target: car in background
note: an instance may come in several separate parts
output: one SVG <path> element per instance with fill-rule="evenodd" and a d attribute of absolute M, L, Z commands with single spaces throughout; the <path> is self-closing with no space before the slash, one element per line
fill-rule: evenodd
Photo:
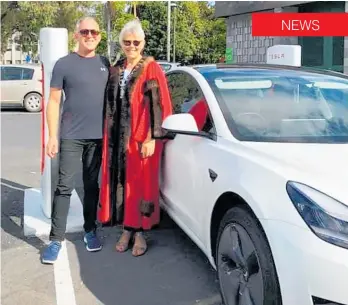
<path fill-rule="evenodd" d="M 218 275 L 224 305 L 297 305 L 348 304 L 348 123 L 348 75 L 327 71 L 319 71 L 297 67 L 269 65 L 218 64 L 214 66 L 178 67 L 170 71 L 166 75 L 175 113 L 165 119 L 162 126 L 168 140 L 165 144 L 161 172 L 161 205 L 169 215 L 197 245 L 203 251 Z"/>
<path fill-rule="evenodd" d="M 173 63 L 165 61 L 157 61 L 159 65 L 160 65 L 164 72 L 167 72 L 181 65 L 180 63 Z"/>
<path fill-rule="evenodd" d="M 42 108 L 42 70 L 40 65 L 28 64 L 22 64 L 16 65 L 10 64 L 12 65 L 1 65 L 1 108 L 23 108 L 30 112 L 40 112 Z"/>

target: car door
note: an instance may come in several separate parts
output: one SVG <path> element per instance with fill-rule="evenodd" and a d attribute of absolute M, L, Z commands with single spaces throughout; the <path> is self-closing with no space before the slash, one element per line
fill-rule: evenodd
<path fill-rule="evenodd" d="M 27 88 L 26 89 L 25 95 L 26 94 L 29 92 L 40 92 L 42 91 L 41 84 L 38 78 L 38 77 L 41 78 L 40 76 L 41 76 L 37 71 L 35 76 L 35 69 L 33 68 L 22 68 L 22 85 Z"/>
<path fill-rule="evenodd" d="M 18 105 L 22 105 L 23 98 L 28 91 L 29 85 L 28 80 L 23 79 L 23 70 L 21 67 L 9 66 L 4 66 L 2 71 L 1 88 L 2 89 L 1 98 L 2 102 L 13 106 Z"/>
<path fill-rule="evenodd" d="M 207 137 L 200 137 L 185 135 L 177 135 L 174 140 L 169 140 L 165 145 L 164 154 L 162 163 L 161 182 L 161 191 L 166 203 L 166 207 L 168 211 L 175 219 L 178 222 L 193 234 L 202 242 L 203 238 L 202 221 L 204 213 L 207 209 L 204 208 L 206 195 L 211 185 L 211 179 L 209 173 L 209 167 L 211 156 L 215 148 L 216 138 L 216 134 L 207 103 L 201 89 L 193 77 L 189 74 L 185 72 L 175 72 L 167 74 L 168 84 L 175 113 L 191 113 L 195 118 L 199 129 L 207 133 Z"/>

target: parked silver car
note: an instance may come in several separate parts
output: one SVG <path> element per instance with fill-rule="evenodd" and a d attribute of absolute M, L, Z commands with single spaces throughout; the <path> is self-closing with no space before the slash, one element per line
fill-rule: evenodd
<path fill-rule="evenodd" d="M 42 108 L 42 69 L 40 65 L 30 64 L 20 64 L 16 65 L 1 65 L 1 108 L 24 108 L 30 112 L 40 112 Z"/>

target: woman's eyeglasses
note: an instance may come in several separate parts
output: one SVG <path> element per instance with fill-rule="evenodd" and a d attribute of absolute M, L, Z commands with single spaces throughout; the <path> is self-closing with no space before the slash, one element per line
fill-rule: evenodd
<path fill-rule="evenodd" d="M 135 40 L 134 41 L 128 40 L 123 40 L 123 44 L 126 46 L 131 46 L 132 44 L 136 47 L 138 47 L 140 45 L 141 41 Z"/>
<path fill-rule="evenodd" d="M 78 32 L 84 37 L 86 37 L 90 34 L 89 33 L 94 37 L 99 35 L 100 33 L 100 31 L 96 30 L 83 29 Z"/>

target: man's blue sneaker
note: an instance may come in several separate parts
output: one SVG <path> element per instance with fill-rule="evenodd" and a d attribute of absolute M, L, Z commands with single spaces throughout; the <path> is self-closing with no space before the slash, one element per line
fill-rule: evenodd
<path fill-rule="evenodd" d="M 61 246 L 61 242 L 57 241 L 52 241 L 46 248 L 43 252 L 41 257 L 42 263 L 47 264 L 54 264 L 54 263 L 57 259 L 58 255 L 62 245 Z"/>
<path fill-rule="evenodd" d="M 102 249 L 102 247 L 101 243 L 96 234 L 95 231 L 91 231 L 91 232 L 86 233 L 84 237 L 84 242 L 88 251 L 93 252 L 98 251 Z"/>

